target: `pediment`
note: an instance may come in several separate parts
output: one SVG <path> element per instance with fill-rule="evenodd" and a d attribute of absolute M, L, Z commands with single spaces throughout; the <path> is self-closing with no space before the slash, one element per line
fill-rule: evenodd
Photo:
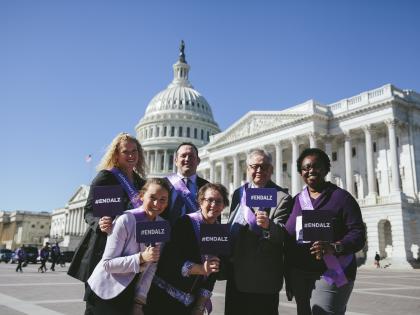
<path fill-rule="evenodd" d="M 69 204 L 77 202 L 86 200 L 88 196 L 90 187 L 85 185 L 81 185 L 76 191 L 73 195 L 68 202 Z"/>
<path fill-rule="evenodd" d="M 209 144 L 208 147 L 217 146 L 238 141 L 242 139 L 248 138 L 266 131 L 268 131 L 291 123 L 307 116 L 307 114 L 299 113 L 268 112 L 267 112 L 249 112 L 242 118 L 221 134 L 216 135 L 214 142 Z"/>

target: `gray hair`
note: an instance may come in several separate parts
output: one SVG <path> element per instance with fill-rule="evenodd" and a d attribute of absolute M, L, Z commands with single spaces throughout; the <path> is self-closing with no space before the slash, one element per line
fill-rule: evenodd
<path fill-rule="evenodd" d="M 270 165 L 272 165 L 272 157 L 271 153 L 270 153 L 264 149 L 254 149 L 253 148 L 247 156 L 246 162 L 248 166 L 250 163 L 251 159 L 255 156 L 262 156 L 267 160 Z"/>

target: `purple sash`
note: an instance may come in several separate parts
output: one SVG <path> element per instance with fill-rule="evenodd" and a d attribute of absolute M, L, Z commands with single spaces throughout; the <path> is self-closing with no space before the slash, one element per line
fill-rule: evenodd
<path fill-rule="evenodd" d="M 144 206 L 140 206 L 140 207 L 130 210 L 129 210 L 135 217 L 136 218 L 136 222 L 142 222 L 147 220 L 147 216 L 145 211 L 143 207 Z"/>
<path fill-rule="evenodd" d="M 342 255 L 338 257 L 334 255 L 330 254 L 323 255 L 323 259 L 328 269 L 323 275 L 326 282 L 331 286 L 334 282 L 338 288 L 348 283 L 348 281 L 343 270 L 345 268 L 349 265 L 353 258 L 353 254 L 347 255 Z M 299 202 L 302 210 L 314 210 L 306 185 L 303 190 L 298 194 Z"/>
<path fill-rule="evenodd" d="M 193 213 L 199 211 L 199 208 L 197 202 L 195 198 L 188 188 L 186 186 L 183 180 L 179 178 L 180 177 L 176 174 L 172 174 L 167 177 L 170 182 L 173 186 L 177 193 L 181 196 L 184 201 L 185 205 L 189 210 L 189 212 Z M 183 215 L 184 213 L 180 214 Z"/>
<path fill-rule="evenodd" d="M 251 230 L 258 235 L 262 235 L 262 230 L 260 226 L 257 225 L 255 214 L 246 204 L 246 191 L 248 188 L 249 183 L 245 183 L 242 187 L 242 195 L 241 199 L 240 206 L 242 210 L 244 219 L 249 225 Z"/>
<path fill-rule="evenodd" d="M 134 186 L 128 179 L 118 168 L 115 167 L 110 170 L 115 176 L 123 188 L 126 192 L 130 199 L 131 203 L 132 204 L 134 208 L 138 208 L 142 205 L 142 201 L 140 200 L 140 196 L 138 191 L 137 190 Z"/>

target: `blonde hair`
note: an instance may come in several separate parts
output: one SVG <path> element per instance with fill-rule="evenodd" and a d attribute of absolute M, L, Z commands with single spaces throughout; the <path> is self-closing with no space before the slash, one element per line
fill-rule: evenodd
<path fill-rule="evenodd" d="M 139 141 L 134 137 L 127 133 L 122 132 L 115 137 L 107 148 L 107 150 L 97 167 L 97 172 L 106 169 L 110 169 L 114 167 L 119 167 L 118 163 L 118 159 L 119 149 L 121 142 L 125 141 L 129 141 L 135 143 L 137 147 L 138 153 L 138 164 L 134 167 L 134 171 L 140 175 L 141 177 L 145 177 L 145 165 L 144 152 Z"/>

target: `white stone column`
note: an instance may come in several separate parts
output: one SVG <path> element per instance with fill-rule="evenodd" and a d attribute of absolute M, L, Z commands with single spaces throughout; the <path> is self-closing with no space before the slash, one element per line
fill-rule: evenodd
<path fill-rule="evenodd" d="M 332 162 L 332 149 L 331 136 L 326 136 L 325 139 L 325 151 L 328 156 L 330 160 L 330 162 Z M 327 181 L 331 181 L 332 177 L 332 163 L 331 163 L 331 167 L 330 172 L 326 175 L 326 179 Z"/>
<path fill-rule="evenodd" d="M 239 161 L 239 154 L 234 154 L 233 157 L 233 189 L 235 189 L 239 187 L 240 185 L 240 177 L 239 172 L 240 168 Z"/>
<path fill-rule="evenodd" d="M 80 217 L 79 218 L 79 235 L 83 235 L 84 231 L 84 226 L 83 222 L 84 224 L 83 213 L 83 207 L 79 208 Z"/>
<path fill-rule="evenodd" d="M 75 219 L 76 222 L 74 231 L 76 235 L 79 235 L 79 219 L 80 221 L 79 214 L 79 208 L 78 208 L 74 210 L 76 213 L 75 217 L 76 221 Z"/>
<path fill-rule="evenodd" d="M 75 216 L 74 209 L 70 209 L 69 213 L 70 215 L 71 220 L 70 229 L 70 234 L 73 235 L 75 234 Z"/>
<path fill-rule="evenodd" d="M 315 133 L 311 132 L 308 134 L 309 140 L 310 148 L 315 148 L 317 147 Z"/>
<path fill-rule="evenodd" d="M 146 153 L 146 165 L 149 170 L 151 170 L 150 165 L 151 167 L 150 158 L 150 151 L 148 150 L 144 153 Z"/>
<path fill-rule="evenodd" d="M 64 226 L 64 234 L 68 234 L 69 232 L 69 227 L 70 223 L 69 216 L 65 214 L 64 217 L 65 218 L 64 221 L 65 219 Z M 52 235 L 51 236 L 52 238 Z"/>
<path fill-rule="evenodd" d="M 366 159 L 368 183 L 368 197 L 373 197 L 373 198 L 377 196 L 374 168 L 373 155 L 373 148 L 372 143 L 371 126 L 367 125 L 363 127 L 363 129 L 365 134 L 366 154 Z"/>
<path fill-rule="evenodd" d="M 291 170 L 292 192 L 292 196 L 296 195 L 300 190 L 299 174 L 297 173 L 296 166 L 296 162 L 298 158 L 299 154 L 299 146 L 296 137 L 292 137 L 291 141 L 292 147 L 292 155 Z"/>
<path fill-rule="evenodd" d="M 344 133 L 345 137 L 345 165 L 346 185 L 346 190 L 352 194 L 353 194 L 353 181 L 352 160 L 352 155 L 351 138 L 350 131 L 347 131 Z"/>
<path fill-rule="evenodd" d="M 227 183 L 226 185 L 227 179 L 226 181 L 227 175 L 227 167 L 226 158 L 222 158 L 221 161 L 221 174 L 220 183 L 226 187 L 227 187 Z"/>
<path fill-rule="evenodd" d="M 155 152 L 154 161 L 154 170 L 155 172 L 159 172 L 159 157 L 158 150 L 153 151 Z"/>
<path fill-rule="evenodd" d="M 395 127 L 396 127 L 396 121 L 394 120 L 389 120 L 385 122 L 388 128 L 389 144 L 390 148 L 391 168 L 392 183 L 391 187 L 391 191 L 395 193 L 397 193 L 401 191 L 400 183 L 399 179 L 400 175 L 399 173 L 398 152 L 397 147 Z"/>
<path fill-rule="evenodd" d="M 215 178 L 215 162 L 214 160 L 210 160 L 210 180 L 208 180 L 212 183 L 214 182 Z"/>
<path fill-rule="evenodd" d="M 164 151 L 164 166 L 163 170 L 165 173 L 168 172 L 169 167 L 168 160 L 168 151 L 166 148 Z"/>
<path fill-rule="evenodd" d="M 282 170 L 283 164 L 283 155 L 281 142 L 280 141 L 277 143 L 275 143 L 275 149 L 276 159 L 275 163 L 276 177 L 276 184 L 282 187 L 283 185 L 283 168 Z"/>
<path fill-rule="evenodd" d="M 173 163 L 172 172 L 175 173 L 177 171 L 176 166 L 175 159 L 176 155 L 176 151 L 174 149 L 173 154 Z"/>

